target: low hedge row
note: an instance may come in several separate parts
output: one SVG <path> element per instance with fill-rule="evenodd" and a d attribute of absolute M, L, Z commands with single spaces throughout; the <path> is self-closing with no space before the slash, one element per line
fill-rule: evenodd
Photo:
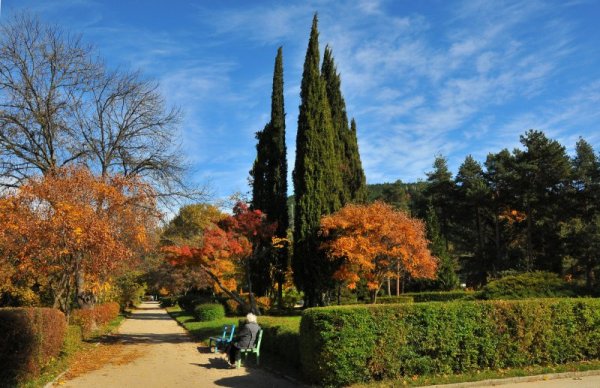
<path fill-rule="evenodd" d="M 405 376 L 460 373 L 489 368 L 496 369 L 500 368 L 552 364 L 600 358 L 600 300 L 588 299 L 538 299 L 518 301 L 487 301 L 334 307 L 309 309 L 304 312 L 300 328 L 300 354 L 303 373 L 309 381 L 322 385 L 337 386 L 386 378 L 397 379 Z"/>
<path fill-rule="evenodd" d="M 0 316 L 0 386 L 15 386 L 18 382 L 38 376 L 42 368 L 55 358 L 61 351 L 67 328 L 67 324 L 64 314 L 57 309 L 45 308 L 1 308 Z"/>
<path fill-rule="evenodd" d="M 383 297 L 379 297 L 376 299 L 376 303 L 381 304 L 390 304 L 413 303 L 415 299 L 411 296 L 385 296 Z"/>
<path fill-rule="evenodd" d="M 100 326 L 107 324 L 118 316 L 120 309 L 120 305 L 115 302 L 110 302 L 96 305 L 92 308 L 88 309 L 80 309 L 72 311 L 70 318 L 71 323 L 81 326 L 83 337 L 87 338 Z"/>
<path fill-rule="evenodd" d="M 413 297 L 414 302 L 418 303 L 429 302 L 441 302 L 459 300 L 474 300 L 476 297 L 476 293 L 472 291 L 466 291 L 459 290 L 455 291 L 436 291 L 424 292 L 406 293 L 402 296 L 409 297 Z"/>
<path fill-rule="evenodd" d="M 300 355 L 298 351 L 299 347 L 299 325 L 300 317 L 279 318 L 265 317 L 259 317 L 259 323 L 264 331 L 261 346 L 261 353 L 265 354 L 267 358 L 277 360 L 278 363 L 286 365 L 299 371 L 300 361 Z"/>

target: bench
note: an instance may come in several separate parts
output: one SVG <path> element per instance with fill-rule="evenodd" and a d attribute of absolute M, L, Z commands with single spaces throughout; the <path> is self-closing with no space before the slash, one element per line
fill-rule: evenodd
<path fill-rule="evenodd" d="M 256 355 L 256 365 L 259 365 L 260 347 L 262 339 L 263 331 L 263 329 L 260 329 L 257 334 L 257 338 L 253 346 L 254 347 L 240 349 L 241 354 L 244 356 L 244 362 L 246 362 L 247 356 L 248 354 L 253 353 Z M 240 360 L 236 361 L 236 368 L 240 368 L 241 364 L 241 357 Z"/>
<path fill-rule="evenodd" d="M 223 348 L 232 341 L 234 335 L 235 329 L 235 324 L 229 325 L 223 325 L 223 334 L 219 337 L 209 337 L 209 348 L 212 351 L 210 352 L 219 353 L 219 348 Z M 213 348 L 213 342 L 214 344 L 214 351 Z"/>

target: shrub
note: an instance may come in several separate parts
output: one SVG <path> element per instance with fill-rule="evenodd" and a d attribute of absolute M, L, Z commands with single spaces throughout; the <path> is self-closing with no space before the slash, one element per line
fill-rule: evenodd
<path fill-rule="evenodd" d="M 600 358 L 600 301 L 592 299 L 544 299 L 520 301 L 489 301 L 356 306 L 349 306 L 309 309 L 304 312 L 300 327 L 300 353 L 303 372 L 307 379 L 318 384 L 337 386 L 386 378 L 397 379 L 408 376 L 470 372 L 487 368 L 503 368 L 553 364 Z"/>
<path fill-rule="evenodd" d="M 376 303 L 383 304 L 413 303 L 414 300 L 412 296 L 387 296 L 383 297 L 379 297 L 376 299 Z"/>
<path fill-rule="evenodd" d="M 293 368 L 298 370 L 300 363 L 300 355 L 298 351 L 299 347 L 299 327 L 300 317 L 286 318 L 281 318 L 265 317 L 261 316 L 257 319 L 263 331 L 261 347 L 261 353 L 265 354 L 268 358 L 276 360 Z"/>
<path fill-rule="evenodd" d="M 475 293 L 470 291 L 455 290 L 457 291 L 438 291 L 424 292 L 406 293 L 402 295 L 409 296 L 413 298 L 414 302 L 418 303 L 427 302 L 442 302 L 458 300 L 470 300 L 474 299 Z"/>
<path fill-rule="evenodd" d="M 71 323 L 81 326 L 82 330 L 82 334 L 84 338 L 88 338 L 100 326 L 107 324 L 118 316 L 120 309 L 120 305 L 115 302 L 110 302 L 97 305 L 89 309 L 77 309 L 72 312 L 70 318 Z"/>
<path fill-rule="evenodd" d="M 484 299 L 513 299 L 534 298 L 557 297 L 571 297 L 576 295 L 572 286 L 556 274 L 547 272 L 539 272 L 539 271 L 506 276 L 500 279 L 492 281 L 485 286 L 482 290 L 481 297 Z"/>
<path fill-rule="evenodd" d="M 224 318 L 225 314 L 223 305 L 219 304 L 200 304 L 195 307 L 194 311 L 194 315 L 198 321 L 210 321 L 219 319 Z"/>
<path fill-rule="evenodd" d="M 18 382 L 39 376 L 42 368 L 59 354 L 63 344 L 67 327 L 65 316 L 59 310 L 48 308 L 6 308 L 0 310 L 0 372 L 0 386 L 13 386 Z"/>
<path fill-rule="evenodd" d="M 180 296 L 177 301 L 180 307 L 187 312 L 192 313 L 194 312 L 196 306 L 200 304 L 212 303 L 213 301 L 212 297 L 202 295 L 194 294 L 190 294 L 188 295 Z"/>
<path fill-rule="evenodd" d="M 161 297 L 160 300 L 160 307 L 163 308 L 170 307 L 174 306 L 177 302 L 177 299 L 173 297 Z"/>

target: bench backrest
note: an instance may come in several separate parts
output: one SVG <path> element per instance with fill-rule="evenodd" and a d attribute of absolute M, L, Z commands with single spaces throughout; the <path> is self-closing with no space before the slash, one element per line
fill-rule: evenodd
<path fill-rule="evenodd" d="M 235 328 L 235 324 L 231 324 L 229 325 L 225 325 L 223 326 L 223 330 L 222 339 L 225 341 L 230 341 L 233 339 Z"/>
<path fill-rule="evenodd" d="M 260 349 L 260 345 L 262 340 L 263 330 L 264 329 L 260 329 L 258 332 L 257 339 L 254 344 L 253 348 L 258 349 Z"/>

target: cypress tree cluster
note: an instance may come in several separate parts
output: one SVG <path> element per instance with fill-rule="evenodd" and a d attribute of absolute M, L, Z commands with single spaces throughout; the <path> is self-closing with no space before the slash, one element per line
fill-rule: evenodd
<path fill-rule="evenodd" d="M 345 102 L 341 92 L 341 82 L 330 47 L 325 50 L 322 67 L 320 66 L 318 18 L 314 15 L 301 84 L 301 104 L 299 110 L 295 166 L 293 174 L 294 190 L 294 250 L 292 265 L 296 286 L 305 292 L 306 306 L 313 306 L 323 304 L 322 296 L 332 283 L 333 266 L 324 256 L 320 249 L 321 242 L 317 234 L 322 216 L 336 211 L 348 202 L 366 202 L 366 181 L 359 156 L 355 120 L 349 125 Z M 265 212 L 269 220 L 278 222 L 277 236 L 284 237 L 289 223 L 286 202 L 285 115 L 283 97 L 283 76 L 281 47 L 279 48 L 274 70 L 271 119 L 262 131 L 257 132 L 257 156 L 250 174 L 252 183 L 252 206 Z M 267 262 L 257 262 L 253 270 L 256 284 L 260 284 L 270 266 Z M 271 260 L 280 275 L 285 271 L 287 254 Z M 284 279 L 280 276 L 277 280 L 279 284 L 279 297 Z"/>
<path fill-rule="evenodd" d="M 322 304 L 321 296 L 327 287 L 327 281 L 330 277 L 325 258 L 320 251 L 317 233 L 320 223 L 321 216 L 338 210 L 341 206 L 340 198 L 342 189 L 342 184 L 335 144 L 336 140 L 326 89 L 326 84 L 319 70 L 320 61 L 317 24 L 318 18 L 314 16 L 304 67 L 301 89 L 301 104 L 299 109 L 298 128 L 296 142 L 296 160 L 293 175 L 295 198 L 293 270 L 295 283 L 304 291 L 306 305 L 311 306 Z"/>
<path fill-rule="evenodd" d="M 257 156 L 250 174 L 252 181 L 252 205 L 253 209 L 259 209 L 265 213 L 269 221 L 277 223 L 276 236 L 284 239 L 287 235 L 287 230 L 289 223 L 287 208 L 287 165 L 285 135 L 285 117 L 283 83 L 283 67 L 282 48 L 279 47 L 275 61 L 273 80 L 271 104 L 271 119 L 262 131 L 256 132 L 257 144 Z M 257 294 L 265 293 L 269 284 L 270 264 L 274 265 L 277 271 L 275 279 L 279 285 L 278 289 L 280 297 L 283 280 L 283 275 L 287 267 L 287 253 L 279 251 L 275 256 L 265 258 L 259 262 L 255 263 L 254 273 L 258 275 L 255 281 L 255 285 L 264 285 L 263 289 L 257 289 Z"/>

